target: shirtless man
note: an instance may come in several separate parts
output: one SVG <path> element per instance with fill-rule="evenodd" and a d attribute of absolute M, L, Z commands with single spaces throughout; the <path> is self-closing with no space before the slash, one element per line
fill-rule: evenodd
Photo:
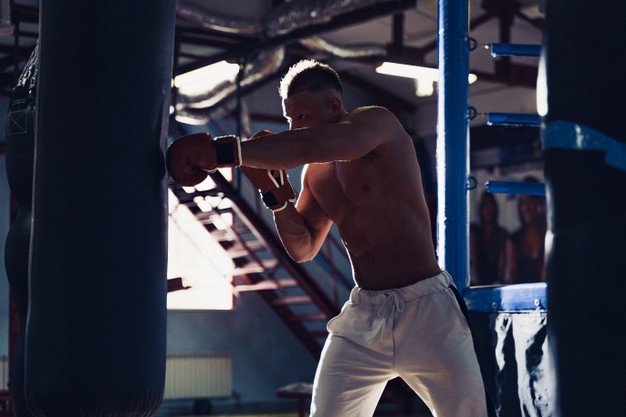
<path fill-rule="evenodd" d="M 359 417 L 372 416 L 387 381 L 399 376 L 416 392 L 437 417 L 484 417 L 488 416 L 484 387 L 468 324 L 458 302 L 450 275 L 438 266 L 432 240 L 430 219 L 421 184 L 420 170 L 411 139 L 395 116 L 384 108 L 372 106 L 345 110 L 339 77 L 331 67 L 313 60 L 303 60 L 291 68 L 281 82 L 280 89 L 284 112 L 291 130 L 275 134 L 261 133 L 263 137 L 241 142 L 233 136 L 214 139 L 205 134 L 191 134 L 178 139 L 168 149 L 168 170 L 173 179 L 185 186 L 200 182 L 209 170 L 222 166 L 241 166 L 245 174 L 262 190 L 266 204 L 273 209 L 276 227 L 285 249 L 298 262 L 309 261 L 317 254 L 332 225 L 336 224 L 351 261 L 355 286 L 340 314 L 328 322 L 329 334 L 316 372 L 310 417 Z M 297 202 L 284 170 L 305 164 L 302 176 L 302 189 Z"/>

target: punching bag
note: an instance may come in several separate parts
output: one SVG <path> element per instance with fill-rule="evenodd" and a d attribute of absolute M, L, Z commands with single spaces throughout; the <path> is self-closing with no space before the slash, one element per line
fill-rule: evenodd
<path fill-rule="evenodd" d="M 623 396 L 626 392 L 626 379 L 622 376 L 626 370 L 626 342 L 623 336 L 626 331 L 626 311 L 623 300 L 626 293 L 626 132 L 624 125 L 626 94 L 626 3 L 621 0 L 608 0 L 600 4 L 583 0 L 548 0 L 546 8 L 546 22 L 540 72 L 539 91 L 545 91 L 546 95 L 538 95 L 538 105 L 543 114 L 542 134 L 547 192 L 549 227 L 547 247 L 547 269 L 549 306 L 548 325 L 555 368 L 557 417 L 624 416 Z"/>
<path fill-rule="evenodd" d="M 5 126 L 6 142 L 6 165 L 7 177 L 16 208 L 16 212 L 13 219 L 6 239 L 5 252 L 5 267 L 18 322 L 18 332 L 14 347 L 10 352 L 10 384 L 14 415 L 18 417 L 26 417 L 31 416 L 26 404 L 24 393 L 24 339 L 28 307 L 28 283 L 29 253 L 31 230 L 31 217 L 34 147 L 35 138 L 34 125 L 36 111 L 35 102 L 38 59 L 38 46 L 36 46 L 16 85 L 11 91 L 9 107 Z"/>
<path fill-rule="evenodd" d="M 172 66 L 175 7 L 175 0 L 43 0 L 40 5 L 40 65 L 38 74 L 36 139 L 31 250 L 29 311 L 26 336 L 25 389 L 29 406 L 34 415 L 47 417 L 100 416 L 150 416 L 159 408 L 163 396 L 165 366 L 167 206 L 164 160 Z"/>

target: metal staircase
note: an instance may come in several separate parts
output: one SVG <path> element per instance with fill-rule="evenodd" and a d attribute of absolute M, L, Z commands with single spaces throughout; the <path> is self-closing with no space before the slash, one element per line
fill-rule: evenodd
<path fill-rule="evenodd" d="M 337 285 L 341 285 L 344 291 L 349 291 L 351 280 L 340 274 L 334 259 L 328 255 L 333 250 L 329 249 L 318 256 L 325 268 L 317 267 L 328 285 L 320 284 L 320 276 L 314 277 L 306 267 L 293 261 L 286 253 L 276 233 L 262 216 L 267 210 L 262 207 L 255 207 L 244 198 L 233 182 L 228 181 L 219 170 L 209 174 L 214 186 L 200 191 L 196 188 L 184 188 L 172 182 L 168 185 L 180 204 L 184 204 L 231 258 L 235 266 L 232 274 L 235 294 L 253 290 L 261 297 L 313 355 L 319 357 L 327 333 L 325 329 L 326 322 L 339 312 L 343 300 L 339 299 Z"/>

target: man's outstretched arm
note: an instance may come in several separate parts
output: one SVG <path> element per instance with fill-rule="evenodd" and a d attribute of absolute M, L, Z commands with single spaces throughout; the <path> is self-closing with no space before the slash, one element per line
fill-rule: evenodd
<path fill-rule="evenodd" d="M 189 183 L 206 178 L 206 172 L 222 167 L 243 165 L 268 169 L 288 169 L 309 163 L 355 160 L 361 158 L 392 138 L 397 136 L 402 126 L 392 113 L 382 107 L 369 107 L 355 110 L 338 123 L 319 125 L 303 129 L 292 130 L 266 136 L 262 141 L 241 141 L 232 135 L 213 139 L 210 135 L 201 133 L 182 136 L 174 141 L 168 149 L 167 158 L 168 170 L 173 179 L 182 185 L 194 185 Z"/>

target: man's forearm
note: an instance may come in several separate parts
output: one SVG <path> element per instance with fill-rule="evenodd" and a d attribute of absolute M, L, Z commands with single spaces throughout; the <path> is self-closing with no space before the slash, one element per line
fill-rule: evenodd
<path fill-rule="evenodd" d="M 305 262 L 310 260 L 316 255 L 319 248 L 315 247 L 313 238 L 309 229 L 304 220 L 295 209 L 293 204 L 289 204 L 285 209 L 274 213 L 274 219 L 277 231 L 284 247 L 289 255 L 297 262 Z"/>

